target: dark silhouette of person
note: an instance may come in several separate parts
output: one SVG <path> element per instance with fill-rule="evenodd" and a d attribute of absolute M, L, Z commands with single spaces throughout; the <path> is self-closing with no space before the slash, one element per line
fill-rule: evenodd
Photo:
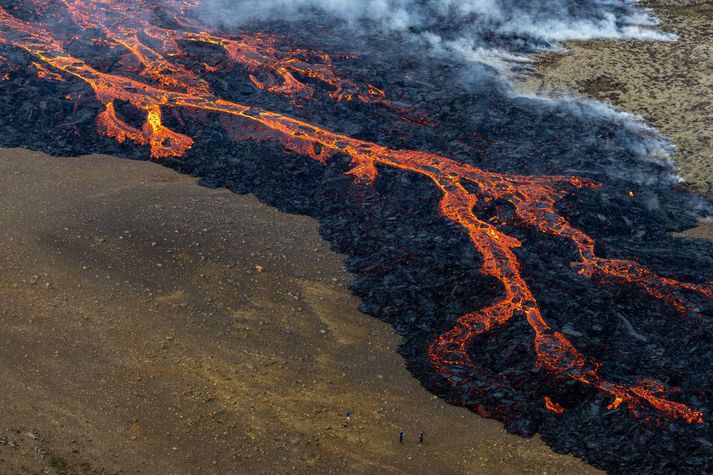
<path fill-rule="evenodd" d="M 404 441 L 404 432 L 402 431 L 400 431 L 399 436 L 399 440 L 402 445 Z"/>
<path fill-rule="evenodd" d="M 351 413 L 349 409 L 347 409 L 345 415 L 345 422 L 348 423 L 350 422 L 351 418 Z"/>
<path fill-rule="evenodd" d="M 418 441 L 419 445 L 421 445 L 423 444 L 424 436 L 424 432 L 421 431 L 419 434 L 419 438 Z"/>

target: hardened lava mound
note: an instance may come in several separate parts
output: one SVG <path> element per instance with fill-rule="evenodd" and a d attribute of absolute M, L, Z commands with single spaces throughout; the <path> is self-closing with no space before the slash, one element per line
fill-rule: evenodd
<path fill-rule="evenodd" d="M 253 194 L 282 209 L 316 217 L 335 250 L 347 254 L 355 292 L 363 299 L 362 311 L 392 323 L 405 340 L 400 350 L 414 375 L 436 394 L 504 423 L 508 429 L 526 436 L 539 432 L 555 450 L 573 453 L 612 473 L 699 473 L 713 471 L 713 432 L 710 425 L 713 382 L 713 246 L 704 242 L 671 236 L 711 210 L 708 203 L 677 188 L 663 157 L 666 143 L 641 124 L 592 105 L 558 103 L 514 96 L 488 68 L 469 68 L 445 57 L 425 59 L 412 45 L 381 31 L 366 36 L 354 52 L 328 20 L 304 30 L 290 23 L 262 22 L 238 32 L 205 26 L 193 12 L 199 1 L 52 0 L 11 2 L 0 0 L 0 144 L 22 146 L 66 156 L 99 151 L 137 159 L 151 158 L 180 171 L 202 177 L 204 184 Z"/>

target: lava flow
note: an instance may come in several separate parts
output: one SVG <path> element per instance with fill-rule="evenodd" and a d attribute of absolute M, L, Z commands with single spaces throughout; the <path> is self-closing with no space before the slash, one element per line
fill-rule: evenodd
<path fill-rule="evenodd" d="M 182 30 L 161 28 L 148 22 L 144 17 L 152 11 L 143 1 L 129 4 L 112 1 L 85 2 L 80 0 L 61 0 L 73 20 L 84 28 L 95 28 L 101 30 L 110 43 L 125 47 L 143 67 L 142 75 L 169 87 L 181 87 L 192 86 L 188 90 L 194 89 L 196 93 L 209 91 L 207 83 L 185 68 L 170 62 L 165 58 L 185 54 L 178 43 L 182 41 L 217 45 L 224 49 L 230 60 L 241 65 L 249 71 L 251 81 L 260 89 L 290 97 L 294 100 L 314 97 L 314 88 L 296 78 L 295 73 L 321 82 L 331 88 L 330 97 L 339 101 L 359 100 L 365 102 L 380 102 L 387 105 L 384 92 L 372 85 L 361 88 L 352 82 L 339 77 L 332 64 L 333 59 L 329 54 L 301 49 L 282 50 L 277 48 L 278 38 L 264 34 L 244 35 L 233 38 L 225 38 L 202 31 L 179 12 L 198 2 L 178 2 L 173 13 L 175 23 L 183 28 Z M 142 34 L 161 45 L 160 53 L 140 41 Z M 206 64 L 206 69 L 215 71 L 220 67 Z M 127 13 L 131 21 L 128 27 L 125 20 Z"/>
<path fill-rule="evenodd" d="M 443 216 L 462 227 L 484 261 L 479 271 L 500 281 L 502 297 L 486 308 L 461 316 L 450 330 L 436 338 L 427 351 L 435 369 L 452 383 L 456 391 L 473 392 L 468 379 L 485 377 L 469 354 L 474 338 L 503 325 L 514 318 L 524 318 L 533 330 L 536 365 L 559 377 L 568 378 L 607 393 L 611 398 L 610 410 L 625 405 L 635 414 L 652 412 L 691 423 L 702 423 L 703 412 L 668 397 L 674 390 L 653 379 L 642 379 L 632 384 L 605 379 L 598 362 L 578 351 L 564 334 L 550 327 L 543 317 L 540 306 L 522 272 L 522 265 L 514 251 L 521 243 L 502 229 L 507 224 L 529 227 L 575 246 L 577 260 L 571 264 L 581 276 L 607 284 L 635 286 L 685 315 L 694 310 L 689 298 L 694 294 L 713 300 L 713 285 L 690 284 L 656 274 L 633 261 L 597 257 L 594 239 L 569 223 L 557 210 L 556 204 L 567 195 L 580 188 L 596 188 L 600 185 L 578 177 L 554 176 L 528 176 L 490 172 L 440 155 L 413 150 L 400 150 L 346 136 L 291 117 L 218 98 L 203 78 L 172 58 L 187 54 L 179 42 L 206 43 L 223 47 L 232 61 L 242 64 L 257 88 L 295 98 L 314 98 L 314 89 L 296 76 L 315 79 L 330 87 L 333 100 L 356 100 L 375 103 L 385 101 L 383 92 L 372 86 L 361 87 L 338 77 L 328 55 L 303 51 L 281 52 L 274 37 L 253 34 L 228 39 L 200 29 L 183 14 L 195 2 L 175 2 L 170 26 L 158 27 L 145 20 L 152 13 L 145 2 L 60 0 L 66 14 L 89 35 L 100 35 L 93 39 L 124 49 L 128 58 L 141 67 L 137 71 L 103 72 L 70 53 L 66 44 L 47 23 L 26 21 L 0 8 L 0 42 L 21 49 L 58 74 L 87 82 L 105 108 L 97 117 L 97 132 L 121 142 L 128 140 L 150 147 L 152 157 L 180 157 L 193 146 L 193 138 L 166 128 L 161 118 L 164 110 L 177 108 L 219 113 L 258 124 L 263 131 L 250 137 L 278 141 L 288 150 L 323 163 L 338 154 L 349 158 L 353 167 L 349 172 L 361 185 L 375 182 L 381 168 L 387 167 L 427 177 L 441 193 L 439 208 Z M 507 202 L 514 208 L 515 222 L 497 225 L 475 214 L 477 204 L 496 201 Z M 142 129 L 130 125 L 117 114 L 116 103 L 130 103 L 146 115 Z M 565 409 L 547 397 L 546 408 L 559 414 Z M 35 1 L 39 18 L 46 14 L 47 2 Z M 38 66 L 38 74 L 50 74 Z M 209 70 L 222 66 L 206 65 Z"/>

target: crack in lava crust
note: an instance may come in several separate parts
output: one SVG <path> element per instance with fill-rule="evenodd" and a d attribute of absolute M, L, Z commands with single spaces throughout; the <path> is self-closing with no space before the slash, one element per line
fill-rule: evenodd
<path fill-rule="evenodd" d="M 97 132 L 120 142 L 128 140 L 150 147 L 152 157 L 180 157 L 193 146 L 193 139 L 163 126 L 162 108 L 181 108 L 226 114 L 260 124 L 264 130 L 251 138 L 277 141 L 292 152 L 325 163 L 337 153 L 350 157 L 352 168 L 349 172 L 359 184 L 370 184 L 378 177 L 379 167 L 388 167 L 425 176 L 441 191 L 440 213 L 466 230 L 470 240 L 483 259 L 481 272 L 500 281 L 503 296 L 489 307 L 461 316 L 450 330 L 433 340 L 427 352 L 436 371 L 447 378 L 457 391 L 478 394 L 467 382 L 474 377 L 485 377 L 468 354 L 473 339 L 517 317 L 526 319 L 533 330 L 537 365 L 561 377 L 569 378 L 608 393 L 612 398 L 610 410 L 625 404 L 636 416 L 645 411 L 693 423 L 703 423 L 702 412 L 667 397 L 674 390 L 650 378 L 631 384 L 612 382 L 602 377 L 599 363 L 578 351 L 564 334 L 550 327 L 542 316 L 539 304 L 522 274 L 521 265 L 513 250 L 522 244 L 496 226 L 479 218 L 474 210 L 477 204 L 501 199 L 514 206 L 517 225 L 535 228 L 547 235 L 572 243 L 577 249 L 578 260 L 571 264 L 583 278 L 597 279 L 600 283 L 637 286 L 653 298 L 666 302 L 685 316 L 694 310 L 688 299 L 691 293 L 713 300 L 713 286 L 690 284 L 659 275 L 630 260 L 607 259 L 596 256 L 594 239 L 570 224 L 556 209 L 557 202 L 578 188 L 596 188 L 600 185 L 578 177 L 552 176 L 535 177 L 490 172 L 436 154 L 410 150 L 398 150 L 336 133 L 281 114 L 217 98 L 208 83 L 180 64 L 171 63 L 169 57 L 184 54 L 177 41 L 186 40 L 223 46 L 231 59 L 244 65 L 249 72 L 272 71 L 272 79 L 263 82 L 251 74 L 251 80 L 261 89 L 294 97 L 313 97 L 311 87 L 299 81 L 292 72 L 317 79 L 333 87 L 332 99 L 384 103 L 384 93 L 370 85 L 363 89 L 338 77 L 325 54 L 301 52 L 281 57 L 275 48 L 276 40 L 261 35 L 231 39 L 198 30 L 181 12 L 197 2 L 176 3 L 175 22 L 185 31 L 156 27 L 141 19 L 143 1 L 128 7 L 114 0 L 90 2 L 62 0 L 73 21 L 87 30 L 101 30 L 111 44 L 120 45 L 142 66 L 140 73 L 147 82 L 100 71 L 67 52 L 65 46 L 50 31 L 15 17 L 0 7 L 0 41 L 24 50 L 56 71 L 81 79 L 90 85 L 105 108 L 97 118 Z M 130 103 L 147 114 L 143 129 L 133 127 L 116 116 L 115 101 Z M 139 31 L 154 39 L 160 50 L 148 46 L 140 40 Z M 558 414 L 564 409 L 546 397 L 545 406 Z M 297 57 L 318 58 L 324 63 L 315 66 Z M 476 184 L 477 192 L 469 191 L 468 184 Z"/>

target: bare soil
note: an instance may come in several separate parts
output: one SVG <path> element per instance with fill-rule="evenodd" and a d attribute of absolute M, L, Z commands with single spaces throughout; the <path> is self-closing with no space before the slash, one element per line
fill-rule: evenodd
<path fill-rule="evenodd" d="M 0 473 L 137 473 L 160 474 L 207 473 L 410 473 L 567 474 L 596 472 L 572 457 L 554 454 L 537 438 L 527 440 L 505 433 L 500 425 L 434 398 L 411 377 L 395 351 L 399 339 L 386 324 L 356 312 L 358 301 L 345 289 L 350 278 L 343 268 L 342 257 L 330 252 L 311 219 L 281 213 L 249 197 L 198 187 L 193 180 L 153 164 L 126 161 L 100 155 L 65 160 L 23 150 L 0 150 L 0 269 L 0 382 Z M 425 431 L 425 445 L 416 445 L 418 431 Z M 406 444 L 399 445 L 397 434 L 406 431 Z M 346 408 L 352 411 L 352 423 L 343 421 Z"/>
<path fill-rule="evenodd" d="M 681 168 L 680 174 L 694 190 L 713 197 L 713 87 L 713 2 L 696 0 L 649 0 L 641 4 L 653 9 L 662 22 L 660 29 L 677 35 L 677 41 L 622 41 L 616 40 L 565 43 L 566 53 L 554 52 L 541 55 L 535 63 L 535 74 L 525 79 L 524 86 L 542 93 L 569 95 L 572 91 L 606 101 L 645 118 L 673 140 L 677 148 L 674 159 Z"/>

